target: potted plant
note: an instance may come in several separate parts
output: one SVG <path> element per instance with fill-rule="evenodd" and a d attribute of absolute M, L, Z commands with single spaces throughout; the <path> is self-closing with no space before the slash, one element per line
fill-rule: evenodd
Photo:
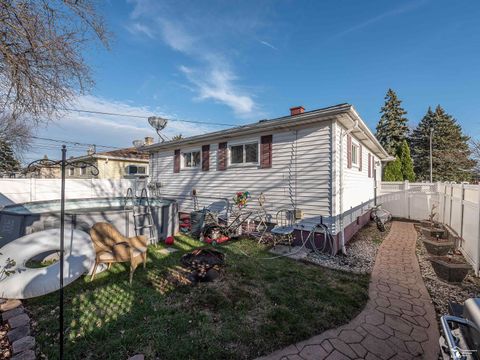
<path fill-rule="evenodd" d="M 435 220 L 437 214 L 435 210 L 437 206 L 434 203 L 431 210 L 428 221 L 423 221 L 420 230 L 422 234 L 422 240 L 427 250 L 430 254 L 439 256 L 443 256 L 449 253 L 454 247 L 454 242 L 449 239 L 448 232 L 446 228 L 440 223 Z"/>

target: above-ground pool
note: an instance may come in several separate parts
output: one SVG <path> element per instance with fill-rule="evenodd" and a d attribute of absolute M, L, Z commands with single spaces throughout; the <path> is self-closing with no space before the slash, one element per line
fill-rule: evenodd
<path fill-rule="evenodd" d="M 136 236 L 133 212 L 131 206 L 125 207 L 125 198 L 121 197 L 111 198 L 70 199 L 65 201 L 65 224 L 71 224 L 74 228 L 87 231 L 97 222 L 108 222 L 114 225 L 119 231 L 127 236 Z M 60 200 L 50 200 L 9 205 L 0 210 L 0 247 L 22 236 L 48 229 L 60 227 Z M 178 228 L 178 209 L 176 201 L 168 199 L 150 199 L 151 211 L 159 242 L 170 236 L 174 235 Z M 146 204 L 144 200 L 136 199 L 136 208 L 139 213 L 144 213 Z M 144 216 L 137 216 L 137 228 L 146 220 Z M 138 234 L 149 234 L 149 228 L 138 229 Z"/>

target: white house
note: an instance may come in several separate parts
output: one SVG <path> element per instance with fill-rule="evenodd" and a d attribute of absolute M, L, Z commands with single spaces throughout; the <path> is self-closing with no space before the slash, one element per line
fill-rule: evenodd
<path fill-rule="evenodd" d="M 376 185 L 380 183 L 382 162 L 390 160 L 389 156 L 352 106 L 346 103 L 334 106 L 306 112 L 303 107 L 291 108 L 289 116 L 268 120 L 262 120 L 256 123 L 178 140 L 144 146 L 143 150 L 150 152 L 150 180 L 161 185 L 161 191 L 169 195 L 176 194 L 187 197 L 195 188 L 198 195 L 230 199 L 238 191 L 250 191 L 253 199 L 250 206 L 256 206 L 259 193 L 265 194 L 267 209 L 274 219 L 277 211 L 281 209 L 302 209 L 303 217 L 299 223 L 307 230 L 322 217 L 337 241 L 337 246 L 342 247 L 367 220 L 374 201 Z M 180 211 L 191 211 L 192 202 L 180 200 Z"/>

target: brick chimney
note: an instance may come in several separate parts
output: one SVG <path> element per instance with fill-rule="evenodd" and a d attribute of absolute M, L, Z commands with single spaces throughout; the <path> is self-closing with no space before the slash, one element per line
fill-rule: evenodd
<path fill-rule="evenodd" d="M 293 116 L 298 115 L 304 113 L 305 110 L 303 106 L 298 106 L 290 108 L 290 115 Z"/>
<path fill-rule="evenodd" d="M 154 142 L 154 138 L 152 137 L 145 137 L 144 145 L 149 146 L 147 145 L 152 145 Z"/>

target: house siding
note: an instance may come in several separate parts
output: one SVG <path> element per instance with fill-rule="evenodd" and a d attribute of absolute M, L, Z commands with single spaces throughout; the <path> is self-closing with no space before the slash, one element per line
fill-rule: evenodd
<path fill-rule="evenodd" d="M 362 156 L 358 155 L 362 163 L 348 167 L 349 161 L 347 148 L 349 141 L 347 136 L 342 136 L 342 128 L 345 135 L 346 129 L 336 121 L 333 126 L 336 140 L 333 154 L 335 171 L 334 182 L 333 213 L 335 220 L 334 231 L 335 235 L 341 231 L 340 216 L 342 207 L 340 205 L 341 198 L 340 194 L 342 177 L 340 169 L 342 165 L 340 157 L 341 151 L 340 147 L 343 141 L 343 210 L 344 216 L 343 224 L 344 228 L 349 227 L 352 223 L 356 223 L 358 217 L 364 218 L 366 214 L 372 206 L 375 194 L 374 190 L 375 186 L 375 179 L 373 175 L 373 168 L 369 178 L 369 166 L 368 161 L 373 158 L 376 163 L 379 159 L 365 143 L 356 138 L 353 134 L 349 135 L 353 144 L 361 145 Z M 375 169 L 377 182 L 380 182 L 381 166 L 376 166 Z M 349 240 L 356 230 L 354 232 L 349 231 L 345 233 L 345 241 Z M 367 156 L 370 152 L 371 156 Z"/>
<path fill-rule="evenodd" d="M 236 191 L 249 191 L 253 197 L 248 207 L 257 208 L 258 197 L 262 191 L 265 195 L 267 211 L 275 222 L 275 213 L 281 209 L 293 209 L 292 200 L 297 208 L 303 210 L 304 219 L 299 223 L 307 227 L 319 222 L 321 215 L 328 218 L 331 213 L 331 184 L 332 172 L 331 149 L 331 121 L 326 121 L 320 124 L 303 128 L 295 128 L 287 131 L 264 133 L 244 138 L 238 137 L 229 139 L 229 144 L 256 139 L 260 142 L 261 135 L 272 135 L 272 165 L 269 169 L 258 166 L 227 166 L 226 170 L 220 171 L 216 167 L 219 142 L 208 144 L 198 144 L 199 149 L 203 145 L 210 145 L 210 171 L 181 169 L 179 173 L 173 173 L 174 150 L 165 150 L 152 153 L 151 160 L 151 180 L 162 184 L 161 192 L 167 196 L 190 196 L 192 189 L 196 189 L 197 195 L 231 199 Z M 179 199 L 180 211 L 190 211 L 194 208 L 192 201 Z M 293 193 L 290 200 L 290 182 Z M 292 156 L 292 151 L 297 156 Z"/>

